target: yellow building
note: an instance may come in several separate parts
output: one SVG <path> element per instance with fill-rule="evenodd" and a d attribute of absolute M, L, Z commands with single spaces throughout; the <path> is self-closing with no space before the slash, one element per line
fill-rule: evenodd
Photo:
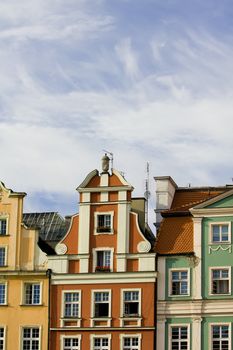
<path fill-rule="evenodd" d="M 0 182 L 0 350 L 46 350 L 48 343 L 48 323 L 49 275 L 47 272 L 47 259 L 45 253 L 38 247 L 39 234 L 37 228 L 28 228 L 23 223 L 23 200 L 26 194 L 21 192 L 15 192 L 6 188 L 2 182 Z"/>

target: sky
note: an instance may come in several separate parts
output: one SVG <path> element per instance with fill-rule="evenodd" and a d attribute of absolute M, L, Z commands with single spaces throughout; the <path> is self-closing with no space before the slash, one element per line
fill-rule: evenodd
<path fill-rule="evenodd" d="M 179 186 L 224 185 L 232 182 L 233 110 L 233 0 L 20 0 L 8 0 L 0 2 L 0 120 L 1 180 L 14 191 L 26 191 L 25 211 L 58 211 L 63 215 L 76 213 L 78 209 L 78 195 L 75 189 L 92 169 L 100 169 L 104 149 L 113 153 L 115 168 L 123 172 L 126 178 L 134 187 L 134 196 L 142 196 L 145 190 L 146 162 L 150 163 L 150 222 L 154 220 L 153 213 L 155 190 L 153 176 L 170 175 Z"/>

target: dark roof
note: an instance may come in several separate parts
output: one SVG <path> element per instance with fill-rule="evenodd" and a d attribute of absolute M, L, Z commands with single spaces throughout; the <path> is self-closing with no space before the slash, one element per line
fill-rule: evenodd
<path fill-rule="evenodd" d="M 68 227 L 69 221 L 64 219 L 61 215 L 56 212 L 43 212 L 41 213 L 24 213 L 23 216 L 23 222 L 27 227 L 31 228 L 35 228 L 39 229 L 39 235 L 42 240 L 45 241 L 49 242 L 54 241 L 60 241 L 64 236 L 66 232 Z"/>

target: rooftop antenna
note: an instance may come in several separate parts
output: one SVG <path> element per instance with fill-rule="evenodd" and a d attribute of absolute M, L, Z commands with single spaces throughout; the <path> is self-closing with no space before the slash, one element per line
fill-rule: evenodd
<path fill-rule="evenodd" d="M 108 154 L 110 159 L 111 169 L 112 171 L 113 167 L 113 153 L 109 151 L 103 149 L 102 151 Z"/>
<path fill-rule="evenodd" d="M 146 173 L 145 186 L 145 190 L 144 195 L 146 200 L 145 205 L 145 223 L 148 224 L 148 201 L 150 197 L 151 194 L 149 190 L 149 162 L 147 162 L 146 165 Z"/>

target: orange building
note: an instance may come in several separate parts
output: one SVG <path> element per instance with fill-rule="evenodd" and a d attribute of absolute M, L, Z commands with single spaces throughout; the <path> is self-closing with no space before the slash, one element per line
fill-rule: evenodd
<path fill-rule="evenodd" d="M 156 280 L 155 263 L 155 253 L 153 253 L 154 236 L 145 223 L 145 200 L 141 198 L 131 199 L 133 188 L 118 171 L 113 169 L 109 173 L 109 158 L 105 155 L 102 161 L 103 170 L 101 174 L 96 170 L 89 173 L 83 182 L 77 189 L 80 194 L 79 214 L 73 216 L 67 233 L 55 248 L 57 255 L 47 257 L 49 268 L 53 271 L 51 281 L 50 350 L 133 350 L 154 349 L 155 343 L 155 285 Z"/>

